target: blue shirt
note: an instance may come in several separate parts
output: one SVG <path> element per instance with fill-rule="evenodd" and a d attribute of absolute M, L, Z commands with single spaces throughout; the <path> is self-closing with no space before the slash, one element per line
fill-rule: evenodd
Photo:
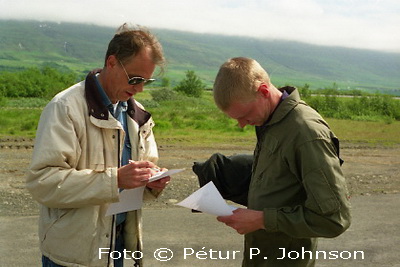
<path fill-rule="evenodd" d="M 128 132 L 126 112 L 127 110 L 127 101 L 123 102 L 119 101 L 117 106 L 115 110 L 114 111 L 114 106 L 105 92 L 103 88 L 99 82 L 97 78 L 96 80 L 96 84 L 97 82 L 99 92 L 104 105 L 106 106 L 115 119 L 117 119 L 121 124 L 126 134 L 125 135 L 124 145 L 123 150 L 122 157 L 120 161 L 120 166 L 123 166 L 129 163 L 129 161 L 131 158 L 131 145 Z"/>
<path fill-rule="evenodd" d="M 96 81 L 98 89 L 100 95 L 103 103 L 114 117 L 116 119 L 121 123 L 125 132 L 124 146 L 121 159 L 119 161 L 121 167 L 129 163 L 129 161 L 131 158 L 131 145 L 128 132 L 126 110 L 127 112 L 127 102 L 123 102 L 119 101 L 115 109 L 114 106 L 105 92 L 103 88 L 98 80 L 96 74 Z M 126 213 L 117 214 L 116 225 L 118 225 L 125 221 L 126 217 Z"/>

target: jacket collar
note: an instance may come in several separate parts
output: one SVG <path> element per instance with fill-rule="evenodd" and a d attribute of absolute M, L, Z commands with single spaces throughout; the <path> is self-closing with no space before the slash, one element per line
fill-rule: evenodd
<path fill-rule="evenodd" d="M 281 91 L 286 91 L 289 95 L 280 103 L 272 114 L 270 119 L 266 125 L 271 125 L 276 123 L 280 121 L 294 108 L 298 105 L 301 100 L 297 89 L 293 87 L 289 86 L 286 86 L 278 89 Z"/>
<path fill-rule="evenodd" d="M 287 95 L 288 94 L 278 105 L 265 123 L 261 126 L 256 126 L 255 128 L 258 141 L 262 139 L 261 138 L 264 134 L 268 126 L 272 125 L 282 120 L 291 110 L 297 106 L 300 100 L 300 97 L 298 92 L 296 88 L 288 86 L 286 86 L 278 89 L 283 92 L 286 91 Z"/>
<path fill-rule="evenodd" d="M 95 75 L 101 71 L 101 69 L 98 69 L 91 72 L 86 76 L 85 83 L 85 95 L 89 111 L 89 115 L 97 119 L 102 120 L 108 120 L 110 115 L 108 108 L 104 104 L 98 89 Z M 151 114 L 139 107 L 134 99 L 130 98 L 127 102 L 128 106 L 127 109 L 127 113 L 133 120 L 137 122 L 139 126 L 143 125 L 151 118 Z"/>

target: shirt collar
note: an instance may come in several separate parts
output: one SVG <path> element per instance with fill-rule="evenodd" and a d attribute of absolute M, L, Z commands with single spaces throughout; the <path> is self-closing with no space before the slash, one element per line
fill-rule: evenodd
<path fill-rule="evenodd" d="M 126 111 L 128 106 L 126 101 L 123 102 L 119 101 L 114 113 L 114 107 L 112 103 L 106 93 L 104 89 L 101 85 L 98 79 L 98 74 L 99 76 L 98 72 L 95 76 L 96 78 L 96 82 L 97 88 L 101 98 L 102 102 L 108 109 L 112 115 L 116 118 L 118 118 L 120 113 Z"/>
<path fill-rule="evenodd" d="M 294 87 L 286 86 L 284 87 L 279 89 L 282 93 L 282 95 L 280 99 L 280 101 L 275 109 L 264 124 L 260 126 L 255 126 L 256 132 L 258 137 L 262 135 L 262 134 L 265 130 L 267 126 L 272 124 L 282 119 L 293 107 L 297 105 L 298 101 L 300 101 L 300 99 L 296 89 Z M 281 107 L 280 109 L 278 108 Z"/>
<path fill-rule="evenodd" d="M 272 118 L 279 105 L 289 96 L 289 94 L 283 87 L 282 92 L 282 94 L 279 102 L 275 109 L 270 115 L 269 117 L 262 126 L 266 125 L 267 124 L 269 123 Z"/>
<path fill-rule="evenodd" d="M 97 69 L 92 71 L 86 76 L 85 83 L 85 96 L 87 103 L 89 111 L 89 115 L 97 119 L 104 120 L 108 120 L 109 114 L 107 106 L 103 104 L 102 98 L 99 92 L 96 82 L 95 74 L 101 71 L 101 69 Z M 151 114 L 138 105 L 134 99 L 130 98 L 126 103 L 122 102 L 121 105 L 124 106 L 126 105 L 127 113 L 133 120 L 137 122 L 140 127 L 150 120 Z"/>

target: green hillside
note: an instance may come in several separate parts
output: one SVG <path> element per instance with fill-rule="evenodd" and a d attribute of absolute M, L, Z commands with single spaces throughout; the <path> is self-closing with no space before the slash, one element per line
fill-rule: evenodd
<path fill-rule="evenodd" d="M 161 29 L 153 29 L 163 45 L 168 63 L 164 76 L 169 77 L 173 85 L 183 78 L 186 70 L 194 70 L 210 87 L 220 65 L 229 57 L 244 56 L 255 58 L 268 70 L 274 83 L 278 86 L 288 84 L 300 86 L 306 83 L 315 88 L 331 87 L 334 82 L 341 88 L 361 89 L 374 92 L 378 90 L 387 93 L 400 95 L 400 54 L 346 48 L 318 46 L 294 42 L 205 34 L 199 34 Z M 104 55 L 108 42 L 116 29 L 83 24 L 42 22 L 32 21 L 12 21 L 0 20 L 0 71 L 13 71 L 34 66 L 49 65 L 53 67 L 72 70 L 85 74 L 88 70 L 103 66 Z"/>

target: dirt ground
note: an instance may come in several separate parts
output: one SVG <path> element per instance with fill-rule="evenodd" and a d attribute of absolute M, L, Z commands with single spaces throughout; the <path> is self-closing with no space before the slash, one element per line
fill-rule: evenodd
<path fill-rule="evenodd" d="M 389 147 L 364 145 L 343 142 L 341 146 L 341 155 L 345 161 L 343 169 L 346 176 L 350 193 L 354 196 L 359 195 L 388 194 L 400 192 L 400 145 Z M 11 138 L 2 138 L 0 144 L 0 216 L 22 216 L 38 214 L 37 205 L 32 199 L 25 188 L 24 174 L 30 162 L 33 146 L 33 139 Z M 166 208 L 171 207 L 198 189 L 197 176 L 190 170 L 194 161 L 206 161 L 212 154 L 217 152 L 227 155 L 252 153 L 252 147 L 241 147 L 233 145 L 219 145 L 204 147 L 195 147 L 163 144 L 159 144 L 160 159 L 159 166 L 170 168 L 187 168 L 184 172 L 175 175 L 161 197 L 156 201 L 146 203 L 148 207 Z"/>

